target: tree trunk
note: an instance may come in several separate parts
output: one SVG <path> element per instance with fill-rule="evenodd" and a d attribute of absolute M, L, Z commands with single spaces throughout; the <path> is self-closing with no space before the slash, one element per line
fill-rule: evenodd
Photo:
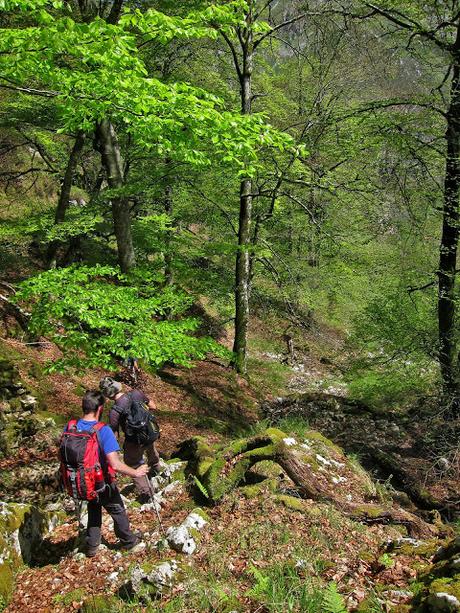
<path fill-rule="evenodd" d="M 172 245 L 171 236 L 172 227 L 166 234 L 166 242 L 164 256 L 164 263 L 165 285 L 173 285 L 172 253 L 171 252 Z M 165 187 L 164 204 L 165 211 L 172 223 L 173 208 L 172 189 L 172 185 L 169 184 Z"/>
<path fill-rule="evenodd" d="M 439 270 L 438 312 L 439 334 L 439 360 L 445 391 L 451 395 L 457 395 L 459 386 L 458 339 L 456 324 L 455 284 L 457 254 L 459 235 L 459 208 L 460 164 L 459 160 L 460 148 L 460 59 L 456 54 L 454 58 L 450 105 L 447 114 L 447 128 L 446 132 L 447 148 L 446 170 L 444 188 L 443 223 L 440 251 Z"/>
<path fill-rule="evenodd" d="M 234 355 L 234 367 L 239 374 L 247 374 L 247 336 L 249 317 L 249 306 L 251 275 L 250 255 L 253 194 L 253 181 L 248 177 L 242 180 L 240 184 L 240 203 L 238 241 L 238 248 L 236 257 L 235 276 L 235 329 L 233 349 Z M 248 27 L 245 40 L 242 46 L 243 56 L 243 63 L 240 81 L 241 97 L 241 111 L 243 115 L 251 114 L 252 92 L 253 48 L 251 15 L 247 15 Z"/>
<path fill-rule="evenodd" d="M 458 395 L 460 379 L 458 336 L 456 329 L 456 310 L 455 295 L 456 265 L 459 235 L 460 139 L 460 23 L 457 27 L 456 41 L 452 46 L 452 77 L 450 93 L 450 102 L 447 114 L 447 127 L 445 136 L 447 143 L 446 166 L 444 186 L 443 224 L 440 248 L 438 296 L 439 363 L 445 392 L 452 400 Z M 459 413 L 459 401 L 451 404 L 455 413 Z"/>
<path fill-rule="evenodd" d="M 62 181 L 60 194 L 54 220 L 55 224 L 62 223 L 65 219 L 69 204 L 72 184 L 76 168 L 81 156 L 85 141 L 85 132 L 79 131 L 74 142 L 69 158 L 64 176 Z M 48 247 L 46 258 L 48 268 L 52 268 L 56 267 L 56 257 L 59 241 L 52 241 Z"/>
<path fill-rule="evenodd" d="M 102 163 L 106 173 L 109 189 L 120 190 L 124 187 L 124 175 L 123 162 L 117 137 L 114 127 L 108 120 L 103 120 L 96 126 L 96 135 Z M 111 199 L 113 220 L 118 252 L 118 259 L 121 271 L 126 273 L 136 265 L 131 229 L 131 217 L 128 199 L 124 196 L 115 194 Z"/>

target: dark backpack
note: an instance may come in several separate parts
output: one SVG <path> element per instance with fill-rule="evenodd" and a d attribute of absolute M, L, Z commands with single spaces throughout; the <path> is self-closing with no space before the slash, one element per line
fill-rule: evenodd
<path fill-rule="evenodd" d="M 99 451 L 102 450 L 98 432 L 106 425 L 101 422 L 96 423 L 89 431 L 77 431 L 77 419 L 69 421 L 60 438 L 59 457 L 61 461 L 61 475 L 63 484 L 67 492 L 75 499 L 91 501 L 97 500 L 99 496 L 115 478 L 115 471 L 106 463 L 101 462 Z"/>
<path fill-rule="evenodd" d="M 145 403 L 134 398 L 132 393 L 127 393 L 131 401 L 130 407 L 123 412 L 123 427 L 126 441 L 144 446 L 149 445 L 158 439 L 160 435 L 159 426 L 153 415 L 149 410 Z"/>

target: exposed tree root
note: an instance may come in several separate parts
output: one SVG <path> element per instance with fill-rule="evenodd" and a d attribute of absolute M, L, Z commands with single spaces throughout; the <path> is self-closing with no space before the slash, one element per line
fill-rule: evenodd
<path fill-rule="evenodd" d="M 279 465 L 296 486 L 301 497 L 331 503 L 345 514 L 365 523 L 403 524 L 411 535 L 419 537 L 431 537 L 438 532 L 437 528 L 410 512 L 372 498 L 369 492 L 369 479 L 352 466 L 339 448 L 316 432 L 309 432 L 303 441 L 298 441 L 273 427 L 256 436 L 237 440 L 225 447 L 210 447 L 202 437 L 195 437 L 182 443 L 175 455 L 188 462 L 187 472 L 199 479 L 199 483 L 205 491 L 211 504 L 216 504 L 222 497 L 240 484 L 244 483 L 248 471 L 261 461 L 272 461 Z"/>

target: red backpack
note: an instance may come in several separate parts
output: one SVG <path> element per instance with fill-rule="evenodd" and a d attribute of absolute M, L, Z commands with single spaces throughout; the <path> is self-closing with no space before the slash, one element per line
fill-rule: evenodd
<path fill-rule="evenodd" d="M 96 423 L 89 431 L 77 431 L 77 419 L 72 419 L 67 425 L 61 436 L 59 452 L 61 463 L 61 474 L 63 483 L 66 490 L 74 499 L 85 500 L 89 501 L 98 499 L 99 494 L 103 492 L 107 486 L 115 480 L 115 471 L 105 462 L 100 459 L 104 455 L 99 453 L 102 448 L 98 432 L 106 425 L 101 422 Z"/>

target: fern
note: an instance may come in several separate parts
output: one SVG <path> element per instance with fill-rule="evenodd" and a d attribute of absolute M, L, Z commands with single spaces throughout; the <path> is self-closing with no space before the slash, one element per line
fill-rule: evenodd
<path fill-rule="evenodd" d="M 209 494 L 206 488 L 196 476 L 193 476 L 193 479 L 195 484 L 202 494 L 208 499 L 209 499 Z"/>
<path fill-rule="evenodd" d="M 342 596 L 338 591 L 337 586 L 334 582 L 331 582 L 326 588 L 323 595 L 322 606 L 323 613 L 347 613 L 347 610 L 345 602 Z"/>
<path fill-rule="evenodd" d="M 246 595 L 260 600 L 269 593 L 271 584 L 271 578 L 267 575 L 264 574 L 258 569 L 252 565 L 251 565 L 248 572 L 254 576 L 256 582 L 255 585 L 246 592 Z"/>

